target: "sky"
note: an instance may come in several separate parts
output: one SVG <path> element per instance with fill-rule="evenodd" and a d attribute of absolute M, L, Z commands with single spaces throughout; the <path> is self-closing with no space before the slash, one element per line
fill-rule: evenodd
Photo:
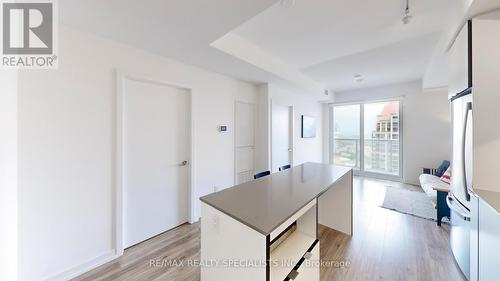
<path fill-rule="evenodd" d="M 334 129 L 336 133 L 335 135 L 342 138 L 359 138 L 360 126 L 360 104 L 352 105 L 335 106 L 333 115 L 334 123 Z M 371 137 L 371 132 L 375 130 L 378 115 L 382 113 L 384 108 L 389 102 L 381 102 L 379 103 L 370 103 L 364 105 L 364 112 L 365 125 L 364 123 L 365 138 Z"/>

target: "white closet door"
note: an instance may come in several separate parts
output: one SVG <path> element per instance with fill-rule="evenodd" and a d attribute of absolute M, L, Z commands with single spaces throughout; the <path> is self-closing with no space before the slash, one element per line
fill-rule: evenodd
<path fill-rule="evenodd" d="M 254 169 L 255 136 L 255 105 L 253 104 L 241 102 L 235 102 L 235 160 L 236 184 L 243 183 L 253 179 Z"/>
<path fill-rule="evenodd" d="M 161 84 L 129 80 L 125 80 L 123 97 L 123 216 L 124 248 L 131 246 L 180 225 L 188 221 L 188 187 L 190 130 L 189 113 L 189 96 L 187 91 Z"/>

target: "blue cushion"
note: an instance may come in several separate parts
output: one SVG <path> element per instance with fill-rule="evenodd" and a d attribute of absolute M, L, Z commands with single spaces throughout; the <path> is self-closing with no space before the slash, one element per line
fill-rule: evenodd
<path fill-rule="evenodd" d="M 450 165 L 450 162 L 446 160 L 445 159 L 437 169 L 435 173 L 435 176 L 441 177 L 446 171 Z"/>

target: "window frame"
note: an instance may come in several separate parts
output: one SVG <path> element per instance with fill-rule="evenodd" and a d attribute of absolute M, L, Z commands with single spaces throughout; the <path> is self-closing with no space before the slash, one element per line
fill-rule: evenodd
<path fill-rule="evenodd" d="M 333 155 L 334 157 L 334 107 L 338 106 L 355 105 L 360 105 L 360 152 L 359 150 L 360 158 L 359 169 L 352 168 L 354 175 L 399 181 L 403 181 L 404 173 L 403 169 L 404 167 L 404 127 L 403 104 L 403 97 L 396 97 L 396 98 L 372 100 L 366 100 L 349 102 L 329 103 L 329 145 L 328 143 L 329 151 L 329 160 L 330 164 L 335 165 Z M 380 173 L 369 171 L 365 171 L 364 149 L 365 137 L 364 131 L 365 123 L 364 116 L 365 112 L 364 108 L 366 104 L 380 103 L 383 102 L 399 102 L 399 128 L 398 132 L 399 138 L 399 174 L 395 175 Z M 391 118 L 390 123 L 394 122 Z M 390 127 L 393 124 L 389 124 Z"/>

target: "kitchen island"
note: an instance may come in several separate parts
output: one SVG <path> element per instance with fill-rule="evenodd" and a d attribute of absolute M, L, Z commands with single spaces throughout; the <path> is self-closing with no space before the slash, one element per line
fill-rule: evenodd
<path fill-rule="evenodd" d="M 319 280 L 319 253 L 318 224 L 352 235 L 353 225 L 352 169 L 344 167 L 315 163 L 304 163 L 302 165 L 202 197 L 201 242 L 201 281 L 246 280 L 250 281 Z"/>

